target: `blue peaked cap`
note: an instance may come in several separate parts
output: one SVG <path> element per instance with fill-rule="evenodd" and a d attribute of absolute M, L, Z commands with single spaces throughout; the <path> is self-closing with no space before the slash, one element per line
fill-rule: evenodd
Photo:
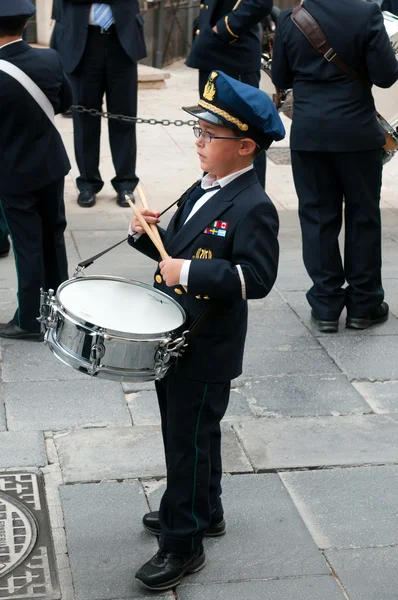
<path fill-rule="evenodd" d="M 24 17 L 28 18 L 34 15 L 36 11 L 36 8 L 30 0 L 0 0 L 0 18 L 20 17 Z"/>
<path fill-rule="evenodd" d="M 251 138 L 262 148 L 267 149 L 273 141 L 281 141 L 286 135 L 285 129 L 278 113 L 272 101 L 266 93 L 254 87 L 231 78 L 221 71 L 213 71 L 210 75 L 197 106 L 182 108 L 187 112 L 197 118 L 219 126 L 226 127 L 240 131 L 243 136 Z"/>

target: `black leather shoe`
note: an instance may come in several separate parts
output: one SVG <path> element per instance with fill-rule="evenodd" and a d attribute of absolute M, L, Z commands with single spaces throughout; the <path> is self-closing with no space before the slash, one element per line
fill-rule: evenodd
<path fill-rule="evenodd" d="M 77 202 L 81 207 L 88 208 L 94 206 L 96 202 L 96 195 L 92 192 L 89 190 L 84 190 L 79 193 L 78 197 Z"/>
<path fill-rule="evenodd" d="M 0 249 L 0 258 L 4 258 L 8 256 L 10 251 L 10 245 L 7 250 L 6 247 Z"/>
<path fill-rule="evenodd" d="M 161 591 L 171 589 L 180 583 L 184 576 L 193 573 L 200 571 L 205 565 L 206 559 L 202 544 L 193 554 L 187 554 L 169 553 L 159 550 L 152 559 L 142 566 L 137 572 L 135 576 L 144 586 L 152 590 L 157 590 Z"/>
<path fill-rule="evenodd" d="M 143 525 L 146 530 L 150 533 L 156 535 L 161 535 L 161 529 L 159 519 L 159 514 L 158 510 L 153 512 L 150 512 L 144 515 L 143 520 Z M 222 521 L 212 523 L 206 531 L 204 535 L 207 537 L 216 537 L 224 535 L 226 532 L 226 524 L 224 519 L 220 520 Z"/>
<path fill-rule="evenodd" d="M 125 196 L 126 196 L 126 194 L 135 205 L 135 197 L 133 192 L 129 190 L 122 190 L 118 192 L 116 201 L 117 201 L 118 206 L 123 207 L 129 207 L 129 203 L 126 201 Z"/>
<path fill-rule="evenodd" d="M 388 318 L 389 314 L 389 307 L 386 302 L 382 302 L 382 304 L 375 308 L 367 315 L 363 317 L 354 317 L 347 314 L 346 325 L 347 328 L 358 329 L 365 329 L 373 325 L 385 322 Z"/>
<path fill-rule="evenodd" d="M 339 320 L 332 320 L 322 319 L 319 317 L 312 310 L 311 315 L 311 320 L 316 324 L 319 331 L 323 333 L 336 333 L 338 330 L 338 326 Z"/>
<path fill-rule="evenodd" d="M 11 321 L 6 324 L 0 324 L 0 337 L 11 339 L 17 339 L 33 341 L 42 342 L 44 338 L 43 333 L 33 332 L 29 332 L 19 327 Z"/>

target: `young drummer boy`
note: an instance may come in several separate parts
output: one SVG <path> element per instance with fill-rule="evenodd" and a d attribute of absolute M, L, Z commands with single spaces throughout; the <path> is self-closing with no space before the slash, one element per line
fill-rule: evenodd
<path fill-rule="evenodd" d="M 230 78 L 220 71 L 215 71 L 210 76 L 198 106 L 183 109 L 198 119 L 194 132 L 201 169 L 207 174 L 186 193 L 167 230 L 159 229 L 166 250 L 172 258 L 161 262 L 155 274 L 155 287 L 178 301 L 186 311 L 188 328 L 207 306 L 211 307 L 185 352 L 164 379 L 156 382 L 167 468 L 167 486 L 158 512 L 145 515 L 142 523 L 147 530 L 160 536 L 160 549 L 154 557 L 140 568 L 135 577 L 152 590 L 166 590 L 178 584 L 185 575 L 200 570 L 205 564 L 202 537 L 223 535 L 226 528 L 221 500 L 221 439 L 220 424 L 228 405 L 231 380 L 240 375 L 247 327 L 247 300 L 266 297 L 276 280 L 278 260 L 278 216 L 273 204 L 260 185 L 253 167 L 253 159 L 271 143 L 284 137 L 284 128 L 272 102 L 264 92 Z M 159 263 L 161 257 L 135 217 L 131 224 L 129 243 Z M 144 209 L 140 211 L 148 223 L 159 223 L 158 212 Z"/>

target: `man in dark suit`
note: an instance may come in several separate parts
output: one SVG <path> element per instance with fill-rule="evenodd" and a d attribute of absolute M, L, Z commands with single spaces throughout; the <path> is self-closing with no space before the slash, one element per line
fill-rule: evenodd
<path fill-rule="evenodd" d="M 106 4 L 75 0 L 57 0 L 54 12 L 56 19 L 52 45 L 60 53 L 64 67 L 71 79 L 74 104 L 101 110 L 103 97 L 106 93 L 107 110 L 112 113 L 135 117 L 137 110 L 137 61 L 146 56 L 143 28 L 143 19 L 140 13 L 138 0 L 111 0 Z M 74 135 L 76 159 L 80 174 L 76 182 L 79 190 L 78 205 L 89 208 L 95 204 L 97 193 L 104 187 L 99 170 L 101 118 L 74 111 Z M 110 144 L 116 175 L 112 182 L 117 194 L 117 205 L 124 207 L 128 206 L 125 195 L 134 200 L 133 192 L 138 182 L 136 174 L 136 131 L 135 124 L 111 119 L 108 124 Z"/>
<path fill-rule="evenodd" d="M 312 318 L 322 332 L 336 332 L 343 307 L 347 308 L 347 327 L 361 329 L 388 319 L 388 306 L 385 302 L 381 278 L 381 224 L 379 207 L 382 167 L 382 148 L 385 143 L 385 136 L 378 122 L 370 85 L 352 78 L 317 52 L 291 19 L 292 10 L 281 12 L 275 39 L 272 69 L 273 82 L 279 90 L 293 88 L 295 100 L 290 142 L 294 180 L 299 200 L 299 213 L 302 231 L 304 263 L 314 284 L 306 296 L 312 308 Z M 379 5 L 355 0 L 306 0 L 302 4 L 319 24 L 329 43 L 342 61 L 361 73 L 368 80 L 379 87 L 388 88 L 398 79 L 398 64 L 383 22 Z M 343 200 L 345 205 L 345 237 L 344 264 L 340 255 L 338 239 L 342 224 Z"/>
<path fill-rule="evenodd" d="M 243 0 L 236 2 L 236 0 L 205 0 L 200 5 L 200 9 L 195 38 L 189 55 L 186 61 L 186 65 L 199 70 L 199 93 L 202 93 L 211 71 L 218 69 L 238 80 L 258 88 L 260 83 L 261 55 L 262 49 L 258 25 L 266 16 L 270 14 L 273 6 L 273 0 Z M 266 156 L 264 152 L 256 159 L 254 164 L 261 184 L 265 187 L 266 161 Z"/>
<path fill-rule="evenodd" d="M 265 93 L 216 71 L 211 74 L 198 106 L 183 109 L 200 121 L 194 131 L 201 168 L 208 173 L 186 193 L 167 230 L 160 230 L 166 250 L 173 258 L 161 262 L 155 273 L 155 287 L 181 303 L 188 317 L 184 327 L 189 328 L 207 306 L 210 310 L 200 323 L 195 338 L 188 339 L 188 349 L 165 378 L 156 383 L 167 468 L 167 489 L 162 499 L 159 512 L 146 514 L 143 521 L 146 530 L 160 535 L 160 551 L 136 573 L 136 578 L 152 590 L 170 589 L 179 583 L 185 574 L 198 571 L 206 564 L 202 543 L 204 535 L 219 536 L 225 532 L 221 494 L 221 438 L 220 423 L 228 404 L 231 380 L 241 374 L 247 323 L 247 299 L 266 297 L 276 279 L 279 249 L 277 240 L 278 218 L 276 210 L 260 185 L 252 164 L 254 156 L 285 136 L 284 128 L 273 104 Z M 161 258 L 146 234 L 137 238 L 143 231 L 138 220 L 133 218 L 129 243 L 158 262 Z M 156 224 L 159 213 L 143 209 L 144 219 Z M 184 294 L 180 285 L 187 286 Z"/>
<path fill-rule="evenodd" d="M 53 50 L 32 48 L 21 39 L 27 19 L 36 12 L 31 0 L 3 0 L 0 6 L 0 60 L 5 62 L 0 65 L 0 205 L 3 221 L 12 238 L 18 279 L 18 308 L 12 320 L 6 324 L 0 324 L 0 337 L 36 340 L 42 339 L 37 318 L 39 314 L 40 287 L 56 289 L 68 276 L 64 234 L 66 225 L 64 202 L 64 178 L 71 167 L 60 136 L 51 119 L 55 113 L 66 111 L 72 101 L 72 89 L 63 71 L 59 55 Z M 18 79 L 21 72 L 30 78 L 34 93 L 42 96 L 41 105 Z"/>
<path fill-rule="evenodd" d="M 398 0 L 384 0 L 382 3 L 381 8 L 383 11 L 387 11 L 392 13 L 393 14 L 398 16 Z"/>

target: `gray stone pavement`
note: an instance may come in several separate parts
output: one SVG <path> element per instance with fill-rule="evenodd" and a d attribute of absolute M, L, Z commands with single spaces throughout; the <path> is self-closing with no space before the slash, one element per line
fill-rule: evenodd
<path fill-rule="evenodd" d="M 143 591 L 134 583 L 134 570 L 156 551 L 156 540 L 141 529 L 142 513 L 157 508 L 164 486 L 165 469 L 154 384 L 115 383 L 89 379 L 58 362 L 44 346 L 25 342 L 0 342 L 0 471 L 40 469 L 44 475 L 57 559 L 62 600 L 137 600 L 143 598 L 185 600 L 345 600 L 396 600 L 398 580 L 398 358 L 398 158 L 384 168 L 382 207 L 384 230 L 384 284 L 392 315 L 386 324 L 363 332 L 345 331 L 343 317 L 338 335 L 321 335 L 311 324 L 304 293 L 310 283 L 302 263 L 297 206 L 290 165 L 268 161 L 267 190 L 279 210 L 281 258 L 277 284 L 268 299 L 250 302 L 250 323 L 243 375 L 234 382 L 230 406 L 223 423 L 224 499 L 228 531 L 224 538 L 205 541 L 208 568 L 186 579 L 176 591 L 158 595 Z M 200 174 L 192 134 L 188 127 L 138 126 L 138 172 L 151 205 L 161 210 L 178 197 Z M 66 234 L 71 274 L 78 261 L 93 255 L 125 236 L 131 213 L 116 206 L 109 181 L 114 174 L 106 134 L 102 141 L 101 171 L 106 183 L 95 207 L 86 211 L 76 205 L 75 163 L 65 185 L 69 229 Z M 196 73 L 177 63 L 169 68 L 171 76 L 165 89 L 139 91 L 139 114 L 148 118 L 185 118 L 179 107 L 196 103 Z M 97 262 L 86 273 L 120 276 L 151 282 L 155 265 L 124 245 Z M 0 321 L 9 320 L 15 307 L 16 280 L 13 256 L 0 261 Z M 73 157 L 72 121 L 57 117 L 57 124 Z M 274 147 L 281 156 L 288 146 L 287 139 Z"/>

